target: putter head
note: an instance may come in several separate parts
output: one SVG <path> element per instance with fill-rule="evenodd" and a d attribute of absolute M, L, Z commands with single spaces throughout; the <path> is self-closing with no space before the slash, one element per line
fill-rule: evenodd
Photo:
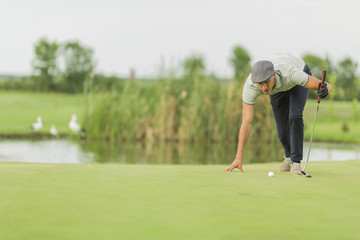
<path fill-rule="evenodd" d="M 306 176 L 305 177 L 311 178 L 311 175 L 310 175 L 304 171 L 301 171 L 302 174 Z"/>

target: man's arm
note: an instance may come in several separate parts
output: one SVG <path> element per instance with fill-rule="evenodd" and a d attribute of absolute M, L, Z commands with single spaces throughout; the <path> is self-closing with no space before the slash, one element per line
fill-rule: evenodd
<path fill-rule="evenodd" d="M 241 123 L 239 134 L 238 147 L 235 159 L 232 163 L 225 171 L 232 171 L 234 168 L 238 168 L 242 173 L 243 171 L 242 166 L 243 152 L 252 128 L 252 124 L 254 116 L 254 111 L 255 105 L 253 105 L 247 104 L 243 102 L 242 125 Z"/>
<path fill-rule="evenodd" d="M 309 75 L 308 78 L 308 80 L 304 87 L 309 89 L 316 90 L 318 89 L 319 84 L 321 81 Z M 332 86 L 328 83 L 327 82 L 328 93 L 330 94 L 332 90 Z"/>

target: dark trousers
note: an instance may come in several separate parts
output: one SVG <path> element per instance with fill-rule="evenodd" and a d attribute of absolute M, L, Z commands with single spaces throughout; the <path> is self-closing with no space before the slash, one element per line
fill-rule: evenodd
<path fill-rule="evenodd" d="M 303 144 L 304 130 L 303 115 L 304 107 L 306 103 L 309 92 L 309 89 L 300 86 L 296 86 L 291 89 L 287 91 L 281 92 L 270 96 L 270 100 L 272 107 L 273 112 L 276 123 L 278 134 L 279 139 L 285 151 L 285 156 L 290 157 L 293 162 L 300 162 L 303 158 Z M 311 72 L 307 64 L 304 69 L 304 72 L 311 76 Z"/>

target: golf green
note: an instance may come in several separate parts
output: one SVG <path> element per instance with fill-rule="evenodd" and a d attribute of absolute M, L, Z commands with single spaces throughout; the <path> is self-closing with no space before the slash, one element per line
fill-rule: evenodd
<path fill-rule="evenodd" d="M 347 162 L 320 162 L 310 163 L 307 170 L 313 177 L 296 176 L 276 171 L 280 163 L 252 164 L 244 164 L 244 174 L 238 171 L 224 172 L 226 165 L 198 165 L 194 166 L 172 165 L 116 165 L 104 164 L 84 165 L 0 163 L 0 239 L 52 239 L 200 239 L 360 239 L 360 161 L 349 161 Z M 275 177 L 268 178 L 268 171 L 274 171 Z"/>

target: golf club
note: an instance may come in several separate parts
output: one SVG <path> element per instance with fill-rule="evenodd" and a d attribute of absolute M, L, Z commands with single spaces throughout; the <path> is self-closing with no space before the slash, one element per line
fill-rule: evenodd
<path fill-rule="evenodd" d="M 322 99 L 318 95 L 317 106 L 314 119 L 313 127 L 310 139 L 310 143 L 307 158 L 307 160 L 304 167 L 301 172 L 305 176 L 310 178 L 311 176 L 311 175 L 305 172 L 305 170 L 308 164 L 310 153 L 312 142 L 312 140 L 314 132 L 316 120 L 319 108 L 320 100 Z M 321 89 L 321 87 L 325 81 L 326 73 L 326 71 L 322 71 L 322 76 L 320 86 Z"/>

